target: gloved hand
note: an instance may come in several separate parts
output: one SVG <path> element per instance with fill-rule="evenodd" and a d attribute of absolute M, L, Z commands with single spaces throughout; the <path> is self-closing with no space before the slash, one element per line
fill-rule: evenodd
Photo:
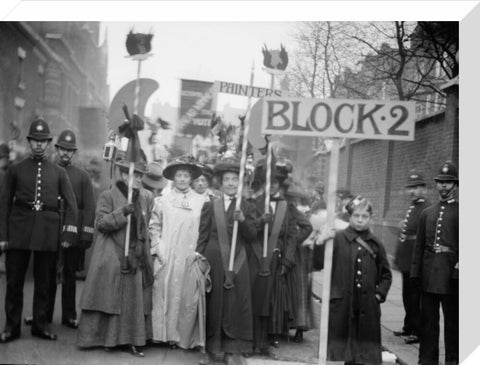
<path fill-rule="evenodd" d="M 268 212 L 266 213 L 264 213 L 259 219 L 260 223 L 263 225 L 265 225 L 267 223 L 271 224 L 272 222 L 272 215 Z"/>
<path fill-rule="evenodd" d="M 287 274 L 289 270 L 288 267 L 282 264 L 281 267 L 279 275 L 282 276 Z"/>
<path fill-rule="evenodd" d="M 240 210 L 236 211 L 234 212 L 233 219 L 238 221 L 240 222 L 242 222 L 246 219 L 245 218 L 242 211 Z"/>
<path fill-rule="evenodd" d="M 133 202 L 122 207 L 122 211 L 124 215 L 124 216 L 128 216 L 128 215 L 133 213 L 134 211 L 134 206 Z"/>

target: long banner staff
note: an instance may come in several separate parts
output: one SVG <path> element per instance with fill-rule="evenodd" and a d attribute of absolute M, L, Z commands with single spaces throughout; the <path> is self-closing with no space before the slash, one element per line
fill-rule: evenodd
<path fill-rule="evenodd" d="M 271 144 L 269 139 L 267 139 L 267 143 L 266 170 L 265 195 L 265 199 L 264 212 L 266 213 L 270 212 L 270 195 L 271 187 L 272 153 L 272 149 Z M 261 262 L 261 269 L 259 275 L 262 276 L 269 276 L 271 273 L 267 263 L 268 248 L 269 224 L 267 221 L 264 226 L 263 247 Z M 274 85 L 275 77 L 272 72 L 271 77 L 270 89 L 274 90 Z"/>
<path fill-rule="evenodd" d="M 137 74 L 135 90 L 134 105 L 134 114 L 138 114 L 138 110 L 140 87 L 140 80 L 141 64 L 142 60 L 138 58 Z M 127 203 L 130 204 L 132 203 L 133 191 L 134 166 L 134 161 L 130 161 L 129 165 L 128 188 Z M 131 216 L 130 213 L 127 217 L 126 236 L 125 240 L 124 255 L 128 259 L 129 247 L 130 243 L 131 221 Z"/>
<path fill-rule="evenodd" d="M 333 249 L 333 239 L 329 239 L 325 245 L 324 265 L 323 274 L 322 301 L 320 327 L 319 349 L 318 356 L 320 365 L 327 365 L 328 328 L 329 322 L 329 308 L 330 300 L 331 280 Z M 339 154 L 339 142 L 338 138 L 332 139 L 332 145 L 330 159 L 328 192 L 327 209 L 327 229 L 334 227 L 335 217 L 335 205 L 338 168 Z"/>
<path fill-rule="evenodd" d="M 244 174 L 245 175 L 246 158 L 248 143 L 247 137 L 249 128 L 249 117 L 251 106 L 251 95 L 248 98 L 247 110 L 246 115 L 244 119 L 244 124 L 242 146 L 240 166 L 239 177 L 239 184 L 237 189 L 235 210 L 240 210 L 241 199 L 242 197 Z M 232 239 L 229 260 L 229 271 L 233 271 L 234 267 L 234 261 L 236 248 L 236 244 L 238 232 L 238 222 L 239 221 L 235 220 L 233 226 Z M 254 86 L 253 85 L 254 79 L 254 64 L 252 64 L 252 68 L 250 80 L 250 87 Z"/>

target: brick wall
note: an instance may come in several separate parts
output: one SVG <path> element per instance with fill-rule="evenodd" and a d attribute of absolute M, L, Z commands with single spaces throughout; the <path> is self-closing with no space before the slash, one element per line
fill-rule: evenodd
<path fill-rule="evenodd" d="M 360 193 L 366 198 L 372 201 L 374 208 L 374 223 L 372 227 L 374 231 L 384 243 L 389 254 L 393 255 L 399 231 L 398 224 L 403 219 L 406 210 L 409 205 L 409 198 L 405 190 L 404 185 L 409 171 L 414 168 L 422 171 L 428 183 L 428 199 L 435 202 L 437 198 L 433 178 L 437 175 L 439 167 L 445 160 L 450 159 L 458 166 L 458 88 L 446 97 L 450 101 L 445 112 L 440 112 L 415 122 L 415 141 L 354 140 L 350 140 L 350 147 L 342 147 L 340 151 L 337 187 L 348 186 L 353 193 Z M 351 158 L 349 167 L 347 155 Z M 351 181 L 349 186 L 348 181 L 349 173 Z"/>

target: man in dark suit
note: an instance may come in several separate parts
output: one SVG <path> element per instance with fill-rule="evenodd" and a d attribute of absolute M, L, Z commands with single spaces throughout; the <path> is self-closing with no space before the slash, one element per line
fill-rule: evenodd
<path fill-rule="evenodd" d="M 439 173 L 434 179 L 439 196 L 439 202 L 424 210 L 421 215 L 416 238 L 411 273 L 411 277 L 422 287 L 421 312 L 421 326 L 422 330 L 420 338 L 419 365 L 438 365 L 439 357 L 439 313 L 441 304 L 444 316 L 445 358 L 445 365 L 457 365 L 459 358 L 458 354 L 459 342 L 458 323 L 459 317 L 458 264 L 459 257 L 458 202 L 455 197 L 455 193 L 458 186 L 458 171 L 455 165 L 450 161 L 446 161 L 441 167 Z"/>
<path fill-rule="evenodd" d="M 52 267 L 56 266 L 56 253 L 58 249 L 59 234 L 64 247 L 74 242 L 77 234 L 77 213 L 74 193 L 65 170 L 47 159 L 46 152 L 51 140 L 48 124 L 42 118 L 32 121 L 27 138 L 30 151 L 30 156 L 8 168 L 0 195 L 0 249 L 6 251 L 6 278 L 7 284 L 5 300 L 6 322 L 5 329 L 0 335 L 0 342 L 12 341 L 20 336 L 23 304 L 23 291 L 25 276 L 32 251 L 33 254 L 34 289 L 32 335 L 49 340 L 56 340 L 57 336 L 50 332 L 47 315 L 49 290 Z M 58 203 L 59 197 L 65 199 L 66 207 L 64 226 L 60 227 Z"/>
<path fill-rule="evenodd" d="M 407 336 L 405 342 L 408 344 L 418 343 L 420 334 L 420 308 L 421 290 L 419 286 L 414 284 L 410 278 L 413 252 L 420 216 L 424 209 L 431 205 L 426 198 L 427 189 L 423 175 L 420 171 L 412 170 L 408 175 L 405 187 L 411 199 L 411 203 L 404 218 L 396 249 L 395 258 L 395 264 L 402 275 L 402 296 L 405 313 L 403 328 L 399 331 L 394 331 L 395 336 Z"/>

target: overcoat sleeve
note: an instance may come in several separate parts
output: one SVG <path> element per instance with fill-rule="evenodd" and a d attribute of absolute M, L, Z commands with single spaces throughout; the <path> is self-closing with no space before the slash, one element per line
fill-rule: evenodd
<path fill-rule="evenodd" d="M 385 301 L 392 282 L 392 272 L 391 272 L 385 249 L 382 244 L 378 242 L 378 248 L 379 250 L 376 258 L 377 262 L 377 284 L 376 288 L 375 293 L 380 295 L 381 299 L 381 303 Z"/>
<path fill-rule="evenodd" d="M 426 227 L 425 229 L 426 221 L 426 215 L 424 210 L 421 215 L 419 222 L 414 248 L 413 254 L 412 265 L 410 275 L 411 278 L 420 278 L 422 274 L 422 265 L 423 255 L 425 248 Z"/>
<path fill-rule="evenodd" d="M 206 247 L 208 243 L 210 236 L 211 227 L 213 223 L 213 200 L 204 203 L 201 213 L 199 228 L 199 232 L 196 251 L 203 255 Z"/>
<path fill-rule="evenodd" d="M 242 211 L 244 214 L 245 219 L 243 222 L 239 222 L 239 229 L 240 233 L 245 239 L 250 241 L 255 239 L 257 234 L 256 221 L 256 210 L 254 204 L 249 202 L 242 201 Z"/>
<path fill-rule="evenodd" d="M 287 208 L 287 213 L 284 219 L 285 219 L 287 227 L 286 228 L 285 246 L 284 250 L 284 256 L 282 259 L 281 264 L 289 268 L 293 267 L 295 264 L 296 242 L 296 221 L 289 210 Z"/>
<path fill-rule="evenodd" d="M 15 188 L 16 183 L 15 166 L 12 166 L 7 169 L 3 182 L 2 186 L 0 188 L 0 241 L 9 241 L 8 222 L 8 218 L 10 214 L 12 207 Z"/>
<path fill-rule="evenodd" d="M 96 211 L 96 227 L 100 232 L 105 234 L 119 230 L 127 225 L 127 217 L 123 214 L 122 207 L 120 207 L 114 210 L 113 200 L 111 194 L 107 191 L 101 194 L 98 201 Z"/>
<path fill-rule="evenodd" d="M 82 204 L 83 208 L 82 213 L 82 227 L 78 227 L 81 229 L 80 240 L 86 242 L 91 243 L 93 240 L 95 213 L 95 201 L 92 183 L 87 173 L 83 173 L 82 176 L 82 196 L 83 200 Z"/>
<path fill-rule="evenodd" d="M 288 203 L 290 204 L 292 213 L 295 218 L 296 224 L 298 228 L 296 239 L 297 245 L 300 245 L 309 237 L 313 230 L 312 225 L 305 215 L 300 212 L 292 203 Z"/>
<path fill-rule="evenodd" d="M 151 248 L 151 255 L 157 255 L 157 257 L 162 258 L 161 249 L 163 244 L 162 241 L 163 217 L 163 205 L 162 198 L 161 197 L 154 199 L 154 202 L 149 223 L 149 233 Z"/>
<path fill-rule="evenodd" d="M 60 196 L 64 199 L 66 205 L 65 209 L 66 209 L 64 225 L 63 230 L 61 237 L 61 241 L 65 241 L 71 243 L 75 242 L 78 235 L 78 230 L 80 227 L 77 228 L 78 222 L 78 213 L 77 204 L 73 189 L 65 169 L 59 167 L 59 192 Z"/>

